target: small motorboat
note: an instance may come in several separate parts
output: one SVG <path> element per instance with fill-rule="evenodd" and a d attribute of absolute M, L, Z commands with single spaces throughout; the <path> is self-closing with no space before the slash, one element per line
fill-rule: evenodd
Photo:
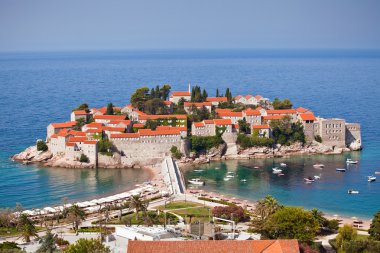
<path fill-rule="evenodd" d="M 205 185 L 205 182 L 200 180 L 200 178 L 195 178 L 187 181 L 190 182 L 188 183 L 195 185 Z"/>
<path fill-rule="evenodd" d="M 224 181 L 228 181 L 232 178 L 229 178 L 225 177 L 224 180 Z"/>
<path fill-rule="evenodd" d="M 368 176 L 367 179 L 368 177 L 368 182 L 372 182 L 376 181 L 376 177 L 372 176 Z"/>
<path fill-rule="evenodd" d="M 274 168 L 272 168 L 273 173 L 276 174 L 283 172 L 281 171 L 283 170 L 276 167 Z"/>
<path fill-rule="evenodd" d="M 247 182 L 247 180 L 246 179 L 242 179 L 239 181 L 243 182 Z"/>
<path fill-rule="evenodd" d="M 284 176 L 286 174 L 280 173 L 276 174 L 279 176 Z"/>
<path fill-rule="evenodd" d="M 309 178 L 304 178 L 304 182 L 307 183 L 312 183 L 316 181 L 311 177 L 307 177 Z"/>
<path fill-rule="evenodd" d="M 235 176 L 233 172 L 228 172 L 226 178 L 234 178 Z"/>
<path fill-rule="evenodd" d="M 285 163 L 280 163 L 280 166 L 283 167 L 287 167 L 287 164 Z"/>
<path fill-rule="evenodd" d="M 205 170 L 201 169 L 196 169 L 192 171 L 196 172 L 203 172 Z"/>
<path fill-rule="evenodd" d="M 344 168 L 336 168 L 336 171 L 339 172 L 346 172 L 346 169 Z"/>
<path fill-rule="evenodd" d="M 353 160 L 349 158 L 346 160 L 347 165 L 348 164 L 356 164 L 359 162 L 357 160 Z"/>
<path fill-rule="evenodd" d="M 259 167 L 258 166 L 254 166 L 254 169 L 259 169 Z"/>
<path fill-rule="evenodd" d="M 324 164 L 320 163 L 317 163 L 312 166 L 317 169 L 321 169 L 324 168 Z"/>
<path fill-rule="evenodd" d="M 380 171 L 376 171 L 375 174 L 380 174 Z"/>
<path fill-rule="evenodd" d="M 359 191 L 357 190 L 350 189 L 349 191 L 348 189 L 348 194 L 359 194 Z"/>
<path fill-rule="evenodd" d="M 215 170 L 219 170 L 219 167 L 216 167 Z"/>
<path fill-rule="evenodd" d="M 314 177 L 315 180 L 319 180 L 321 177 L 316 175 Z"/>

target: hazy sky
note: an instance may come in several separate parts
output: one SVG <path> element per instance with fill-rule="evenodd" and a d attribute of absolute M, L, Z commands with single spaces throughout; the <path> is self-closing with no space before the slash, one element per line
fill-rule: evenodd
<path fill-rule="evenodd" d="M 380 0 L 240 0 L 151 0 L 119 0 L 0 0 L 0 51 L 29 50 L 137 49 L 188 48 L 380 48 Z"/>

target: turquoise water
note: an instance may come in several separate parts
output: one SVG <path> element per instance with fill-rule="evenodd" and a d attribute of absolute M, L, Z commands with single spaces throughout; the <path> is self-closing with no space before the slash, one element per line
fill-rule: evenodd
<path fill-rule="evenodd" d="M 227 87 L 231 88 L 233 95 L 252 93 L 263 95 L 272 99 L 276 97 L 290 98 L 295 105 L 310 108 L 317 115 L 328 117 L 341 117 L 353 122 L 358 122 L 362 124 L 364 150 L 360 154 L 360 164 L 357 170 L 360 175 L 348 172 L 340 182 L 339 178 L 331 177 L 331 185 L 343 182 L 342 190 L 335 191 L 323 184 L 316 184 L 309 188 L 311 201 L 327 209 L 331 207 L 326 198 L 317 197 L 320 185 L 324 187 L 327 196 L 338 194 L 333 198 L 338 199 L 342 191 L 351 186 L 349 182 L 364 182 L 363 177 L 380 167 L 380 138 L 378 132 L 380 106 L 378 102 L 380 93 L 380 51 L 292 51 L 270 50 L 259 51 L 249 50 L 201 50 L 175 51 L 97 52 L 28 53 L 0 54 L 0 108 L 3 108 L 2 120 L 0 120 L 0 207 L 13 206 L 19 201 L 27 207 L 38 207 L 42 204 L 53 204 L 59 202 L 63 196 L 73 200 L 90 198 L 95 195 L 107 194 L 116 191 L 122 187 L 130 187 L 137 173 L 117 170 L 83 170 L 84 174 L 88 173 L 88 177 L 82 177 L 79 171 L 69 171 L 52 168 L 41 168 L 20 165 L 9 160 L 10 156 L 33 144 L 37 138 L 45 138 L 46 126 L 51 122 L 68 120 L 71 109 L 81 103 L 86 102 L 95 107 L 105 106 L 108 101 L 120 106 L 129 103 L 129 98 L 134 89 L 143 85 L 153 86 L 168 83 L 173 84 L 173 90 L 187 89 L 188 82 L 206 87 L 210 95 L 214 95 L 217 87 L 222 91 Z M 304 184 L 278 184 L 276 196 L 286 203 L 310 203 L 305 200 L 299 201 L 294 194 L 305 188 Z M 374 190 L 369 195 L 364 192 L 359 197 L 361 201 L 360 206 L 351 210 L 356 214 L 372 215 L 375 205 L 380 208 L 380 199 Z M 262 180 L 262 184 L 275 189 L 275 181 Z M 354 199 L 346 196 L 341 199 L 349 205 Z M 233 193 L 233 189 L 226 185 L 223 189 Z M 377 182 L 369 187 L 376 189 L 380 186 Z M 252 191 L 238 191 L 239 196 Z M 263 187 L 261 191 L 264 195 L 268 188 Z M 294 173 L 302 172 L 294 169 Z M 72 177 L 65 177 L 71 173 Z"/>

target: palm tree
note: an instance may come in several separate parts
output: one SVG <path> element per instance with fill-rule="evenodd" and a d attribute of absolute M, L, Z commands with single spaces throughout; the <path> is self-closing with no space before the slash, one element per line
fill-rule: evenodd
<path fill-rule="evenodd" d="M 143 202 L 140 196 L 141 195 L 133 195 L 131 199 L 130 206 L 130 208 L 135 209 L 136 213 L 136 221 L 138 218 L 138 212 L 143 209 Z"/>
<path fill-rule="evenodd" d="M 37 249 L 37 253 L 41 252 L 42 253 L 52 253 L 54 252 L 56 248 L 56 244 L 55 243 L 57 238 L 57 234 L 53 234 L 50 229 L 48 229 L 45 236 L 40 239 L 39 243 L 41 243 L 42 244 L 38 250 Z"/>
<path fill-rule="evenodd" d="M 261 220 L 265 220 L 266 219 L 271 215 L 277 211 L 277 210 L 283 206 L 276 200 L 276 199 L 269 195 L 266 196 L 266 197 L 258 201 L 257 206 L 256 204 L 255 212 L 257 216 L 260 216 Z"/>
<path fill-rule="evenodd" d="M 319 209 L 313 208 L 311 211 L 312 214 L 315 219 L 319 224 L 321 227 L 325 225 L 327 220 L 325 219 L 327 218 L 323 217 L 323 212 L 318 210 Z"/>
<path fill-rule="evenodd" d="M 69 222 L 70 220 L 73 224 L 74 229 L 75 227 L 75 231 L 77 231 L 79 226 L 80 225 L 82 221 L 84 221 L 86 217 L 86 213 L 78 206 L 76 205 L 74 205 L 67 209 L 66 210 L 66 215 L 64 216 L 68 216 Z"/>
<path fill-rule="evenodd" d="M 20 214 L 18 218 L 17 230 L 20 231 L 22 236 L 26 242 L 30 242 L 30 237 L 34 237 L 32 236 L 38 237 L 36 228 L 32 220 L 30 219 L 29 219 L 28 215 L 24 214 Z"/>

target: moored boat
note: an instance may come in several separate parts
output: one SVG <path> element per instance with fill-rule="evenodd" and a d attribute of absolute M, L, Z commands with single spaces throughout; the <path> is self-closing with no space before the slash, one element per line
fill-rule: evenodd
<path fill-rule="evenodd" d="M 200 178 L 196 178 L 188 180 L 189 183 L 195 185 L 205 185 L 205 182 L 200 180 Z"/>
<path fill-rule="evenodd" d="M 304 182 L 307 183 L 312 183 L 316 181 L 311 177 L 307 177 L 309 178 L 304 178 Z"/>
<path fill-rule="evenodd" d="M 344 168 L 336 168 L 336 171 L 339 172 L 346 172 L 346 169 Z"/>
<path fill-rule="evenodd" d="M 375 174 L 380 174 L 380 171 L 376 171 Z"/>
<path fill-rule="evenodd" d="M 246 179 L 242 179 L 239 181 L 243 182 L 247 182 L 247 180 Z"/>
<path fill-rule="evenodd" d="M 276 167 L 274 168 L 272 168 L 273 173 L 276 174 L 283 172 L 281 171 L 283 170 Z"/>
<path fill-rule="evenodd" d="M 324 168 L 324 164 L 321 163 L 317 163 L 312 166 L 315 168 L 320 169 Z"/>
<path fill-rule="evenodd" d="M 353 160 L 349 158 L 346 160 L 347 165 L 348 164 L 356 164 L 359 162 L 357 160 Z"/>
<path fill-rule="evenodd" d="M 376 177 L 372 176 L 368 176 L 367 179 L 368 177 L 368 182 L 372 182 L 376 181 Z"/>
<path fill-rule="evenodd" d="M 348 194 L 359 194 L 359 191 L 357 190 L 350 189 L 349 191 L 348 189 Z"/>
<path fill-rule="evenodd" d="M 280 163 L 280 166 L 283 167 L 287 167 L 287 164 L 285 163 Z"/>
<path fill-rule="evenodd" d="M 315 175 L 314 178 L 315 180 L 319 180 L 320 178 L 320 176 Z"/>

